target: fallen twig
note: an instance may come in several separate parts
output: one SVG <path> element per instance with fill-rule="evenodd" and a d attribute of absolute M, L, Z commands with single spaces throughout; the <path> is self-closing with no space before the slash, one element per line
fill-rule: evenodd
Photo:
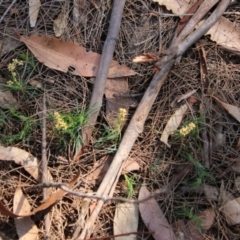
<path fill-rule="evenodd" d="M 44 93 L 43 99 L 43 103 L 42 122 L 42 182 L 43 184 L 48 181 L 47 156 L 47 151 L 46 132 L 46 100 L 45 91 Z M 47 213 L 44 218 L 45 230 L 45 235 L 46 239 L 50 239 L 50 229 L 51 223 L 50 218 L 48 213 Z M 47 199 L 48 197 L 47 189 L 43 189 L 43 200 Z"/>
<path fill-rule="evenodd" d="M 100 200 L 104 202 L 105 203 L 111 201 L 125 202 L 132 203 L 140 203 L 145 201 L 151 198 L 153 198 L 157 196 L 168 194 L 175 188 L 192 168 L 194 166 L 189 164 L 190 165 L 187 165 L 182 168 L 178 169 L 178 174 L 175 176 L 173 178 L 167 185 L 155 191 L 148 196 L 142 199 L 138 200 L 133 200 L 125 198 L 119 197 L 105 197 L 94 193 L 88 194 L 84 193 L 80 193 L 72 189 L 68 188 L 66 184 L 60 183 L 50 183 L 52 182 L 46 183 L 42 183 L 34 186 L 30 186 L 25 189 L 27 191 L 31 189 L 38 188 L 50 188 L 52 187 L 59 188 L 68 193 L 72 195 L 74 195 L 78 197 L 85 198 Z"/>
<path fill-rule="evenodd" d="M 105 176 L 96 194 L 104 197 L 113 195 L 114 188 L 119 177 L 123 164 L 132 148 L 133 145 L 139 134 L 142 132 L 145 121 L 152 106 L 164 81 L 174 62 L 176 57 L 180 56 L 193 44 L 209 30 L 217 21 L 223 13 L 229 4 L 230 0 L 222 0 L 207 20 L 196 30 L 192 33 L 187 34 L 185 39 L 178 46 L 172 45 L 173 47 L 166 51 L 166 56 L 156 65 L 159 67 L 160 71 L 154 75 L 153 79 L 145 93 L 135 113 L 130 122 L 121 142 L 117 152 L 108 171 Z M 99 200 L 95 208 L 90 217 L 87 221 L 83 230 L 79 238 L 77 239 L 84 239 L 91 235 L 92 227 L 105 201 Z M 203 17 L 206 13 L 197 12 Z"/>
<path fill-rule="evenodd" d="M 125 4 L 125 0 L 119 1 L 115 0 L 113 6 L 110 23 L 109 30 L 106 41 L 105 41 L 101 58 L 98 71 L 94 85 L 93 92 L 91 98 L 89 109 L 90 109 L 88 119 L 88 121 L 83 129 L 82 133 L 83 145 L 76 152 L 74 159 L 78 160 L 81 155 L 83 146 L 88 145 L 93 131 L 93 126 L 95 125 L 100 109 L 102 106 L 102 102 L 105 89 L 106 82 L 115 47 L 117 39 L 119 34 L 122 16 L 123 9 Z"/>

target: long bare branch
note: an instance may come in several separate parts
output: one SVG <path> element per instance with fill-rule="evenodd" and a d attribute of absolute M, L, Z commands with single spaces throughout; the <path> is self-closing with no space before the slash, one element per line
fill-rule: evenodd
<path fill-rule="evenodd" d="M 89 109 L 89 114 L 88 121 L 82 131 L 83 145 L 80 150 L 79 148 L 75 155 L 75 161 L 81 156 L 82 148 L 84 145 L 88 145 L 93 131 L 93 128 L 95 124 L 101 108 L 102 106 L 102 101 L 105 89 L 106 82 L 115 47 L 117 39 L 119 34 L 122 16 L 123 10 L 125 4 L 125 0 L 119 0 L 121 1 L 114 0 L 113 7 L 111 15 L 109 30 L 106 41 L 105 41 L 101 58 L 99 65 L 98 71 L 94 85 L 93 92 L 91 98 Z"/>

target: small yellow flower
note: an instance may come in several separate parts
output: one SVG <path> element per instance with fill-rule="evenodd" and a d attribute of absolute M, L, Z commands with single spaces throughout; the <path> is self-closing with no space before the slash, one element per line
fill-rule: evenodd
<path fill-rule="evenodd" d="M 185 136 L 191 132 L 196 126 L 192 121 L 191 123 L 189 123 L 186 127 L 182 127 L 179 132 L 181 132 L 179 133 L 183 136 Z"/>
<path fill-rule="evenodd" d="M 127 113 L 127 110 L 124 108 L 119 108 L 119 112 L 118 117 L 120 123 L 123 123 L 125 121 Z"/>
<path fill-rule="evenodd" d="M 54 112 L 54 116 L 56 124 L 55 123 L 55 128 L 59 130 L 62 129 L 62 130 L 66 130 L 68 127 L 66 123 L 66 121 L 65 123 L 61 116 L 58 112 Z"/>
<path fill-rule="evenodd" d="M 10 80 L 7 82 L 8 87 L 9 86 L 12 86 L 14 82 Z"/>

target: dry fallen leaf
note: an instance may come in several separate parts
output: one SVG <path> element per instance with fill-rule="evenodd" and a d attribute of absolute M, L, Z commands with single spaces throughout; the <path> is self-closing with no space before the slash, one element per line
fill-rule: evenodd
<path fill-rule="evenodd" d="M 29 11 L 30 25 L 31 27 L 35 27 L 35 26 L 37 19 L 41 4 L 40 0 L 29 0 Z"/>
<path fill-rule="evenodd" d="M 228 201 L 227 203 L 222 206 L 221 211 L 224 216 L 225 216 L 227 221 L 229 225 L 234 225 L 240 223 L 240 198 L 236 198 L 236 199 Z"/>
<path fill-rule="evenodd" d="M 216 42 L 216 43 L 224 48 L 229 51 L 233 52 L 237 54 L 240 54 L 240 29 L 236 28 L 235 24 L 224 17 L 221 17 L 218 21 L 205 35 L 210 35 L 211 40 Z M 164 5 L 169 10 L 176 14 L 184 14 L 189 7 L 189 3 L 188 5 L 189 0 L 178 0 L 177 2 L 174 0 L 154 0 L 152 1 L 157 2 L 161 5 Z M 201 21 L 198 25 L 198 27 L 202 24 L 204 24 L 204 21 Z"/>
<path fill-rule="evenodd" d="M 184 115 L 188 108 L 188 106 L 189 105 L 185 104 L 178 109 L 176 111 L 170 118 L 167 123 L 165 127 L 160 140 L 164 143 L 169 147 L 171 146 L 168 143 L 168 139 L 169 135 L 171 135 L 179 126 L 181 122 Z"/>
<path fill-rule="evenodd" d="M 240 108 L 237 107 L 233 105 L 225 103 L 220 100 L 216 97 L 214 96 L 210 96 L 212 97 L 219 102 L 222 106 L 223 108 L 224 106 L 225 110 L 227 110 L 229 114 L 233 116 L 234 118 L 240 122 Z"/>
<path fill-rule="evenodd" d="M 114 219 L 114 223 L 113 227 L 114 231 L 114 235 L 130 233 L 131 232 L 137 232 L 139 215 L 138 208 L 139 207 L 135 204 L 129 203 L 125 203 L 117 204 Z M 137 235 L 133 234 L 132 235 L 120 236 L 117 237 L 116 240 L 135 240 L 137 239 Z"/>
<path fill-rule="evenodd" d="M 160 57 L 156 54 L 148 53 L 144 53 L 144 54 L 140 56 L 136 56 L 133 60 L 133 62 L 137 63 L 141 62 L 139 63 L 152 62 L 159 61 Z"/>
<path fill-rule="evenodd" d="M 91 77 L 96 76 L 98 69 L 100 59 L 101 55 L 97 53 L 91 51 L 87 52 L 85 48 L 71 42 L 64 42 L 59 39 L 46 36 L 40 36 L 32 35 L 34 36 L 26 37 L 20 36 L 20 40 L 24 42 L 38 60 L 48 67 L 57 70 L 64 72 L 70 72 L 75 75 L 79 75 L 87 77 Z M 109 71 L 108 76 L 110 78 L 115 78 L 134 75 L 137 73 L 131 70 L 125 65 L 119 65 L 116 61 L 112 61 Z"/>
<path fill-rule="evenodd" d="M 10 216 L 14 218 L 19 217 L 24 217 L 33 215 L 40 211 L 42 211 L 46 209 L 54 204 L 64 196 L 68 193 L 64 191 L 60 189 L 61 190 L 59 190 L 50 196 L 38 207 L 31 212 L 26 213 L 24 214 L 18 215 L 14 213 L 5 207 L 4 203 L 0 200 L 0 212 L 7 216 Z M 67 188 L 71 189 L 75 184 L 78 180 L 80 176 L 80 170 L 71 182 L 67 185 Z"/>
<path fill-rule="evenodd" d="M 4 202 L 3 204 L 2 200 L 0 200 L 0 212 L 6 216 L 13 217 L 11 218 L 16 218 L 20 216 L 16 214 L 15 214 L 11 211 L 5 207 Z"/>
<path fill-rule="evenodd" d="M 29 216 L 25 216 L 27 217 L 14 218 L 16 229 L 20 240 L 34 240 L 39 239 L 38 234 L 38 229 L 37 227 Z M 20 187 L 18 187 L 15 192 L 13 202 L 13 210 L 15 214 L 20 215 L 26 215 L 30 213 L 31 209 L 31 207 L 28 201 L 24 195 Z"/>
<path fill-rule="evenodd" d="M 37 158 L 36 158 L 29 153 L 23 150 L 16 147 L 6 147 L 0 146 L 0 160 L 10 161 L 14 161 L 17 165 L 18 164 L 22 165 L 27 172 L 35 179 L 38 181 L 40 179 L 39 176 L 39 164 Z"/>
<path fill-rule="evenodd" d="M 70 2 L 66 1 L 61 12 L 58 16 L 54 21 L 54 27 L 53 25 L 54 32 L 56 37 L 60 37 L 65 31 L 67 27 L 67 23 L 69 11 L 69 3 Z"/>
<path fill-rule="evenodd" d="M 153 2 L 156 2 L 160 4 L 158 5 L 164 5 L 167 9 L 172 11 L 173 13 L 178 14 L 182 14 L 186 11 L 189 6 L 190 5 L 186 2 L 188 1 L 182 0 L 177 0 L 179 1 L 171 0 L 153 0 Z"/>
<path fill-rule="evenodd" d="M 158 204 L 154 198 L 149 199 L 149 200 L 139 203 L 139 209 L 142 219 L 149 230 L 153 232 L 152 236 L 157 240 L 170 240 L 168 239 L 174 240 L 177 238 L 176 237 L 171 226 L 170 226 Z M 145 198 L 150 195 L 150 193 L 145 186 L 142 186 L 140 190 L 138 200 L 144 199 Z"/>

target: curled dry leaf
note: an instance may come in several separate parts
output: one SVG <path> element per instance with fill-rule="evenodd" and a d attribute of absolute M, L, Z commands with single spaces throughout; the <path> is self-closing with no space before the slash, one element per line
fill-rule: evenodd
<path fill-rule="evenodd" d="M 184 0 L 178 0 L 177 2 L 174 0 L 153 0 L 153 2 L 156 2 L 160 4 L 158 5 L 164 5 L 167 9 L 172 11 L 173 13 L 178 14 L 182 14 L 186 11 L 189 6 L 188 2 Z"/>
<path fill-rule="evenodd" d="M 0 146 L 0 160 L 10 161 L 14 161 L 17 165 L 18 164 L 22 165 L 27 172 L 35 179 L 38 181 L 40 180 L 39 175 L 39 166 L 37 158 L 36 158 L 29 153 L 24 150 L 14 147 L 6 147 Z"/>
<path fill-rule="evenodd" d="M 27 217 L 14 218 L 16 229 L 20 240 L 34 240 L 39 239 L 38 236 L 38 229 L 37 227 L 29 216 L 25 216 Z M 20 187 L 18 187 L 15 192 L 13 202 L 13 210 L 15 214 L 20 215 L 29 215 L 31 211 L 31 207 L 28 201 L 24 195 Z"/>
<path fill-rule="evenodd" d="M 149 230 L 153 232 L 152 236 L 157 240 L 167 240 L 171 239 L 172 240 L 176 240 L 176 237 L 171 226 L 169 224 L 158 204 L 154 198 L 149 199 L 149 200 L 139 203 L 139 210 L 142 218 L 146 226 Z M 150 195 L 150 193 L 145 186 L 142 186 L 140 190 L 138 200 L 142 200 Z"/>
<path fill-rule="evenodd" d="M 64 72 L 70 71 L 72 74 L 81 76 L 90 77 L 96 76 L 101 56 L 100 54 L 91 51 L 87 52 L 85 48 L 71 42 L 64 42 L 59 39 L 46 36 L 40 36 L 32 35 L 34 36 L 26 37 L 20 36 L 20 40 L 25 43 L 38 60 L 48 67 L 57 70 Z M 119 65 L 117 61 L 112 61 L 109 71 L 108 76 L 109 78 L 113 78 L 127 76 L 135 75 L 136 73 L 125 65 Z"/>
<path fill-rule="evenodd" d="M 138 63 L 152 62 L 159 61 L 159 59 L 160 59 L 158 55 L 151 53 L 144 53 L 143 55 L 135 57 L 133 60 L 133 62 Z"/>
<path fill-rule="evenodd" d="M 114 231 L 114 235 L 122 234 L 126 234 L 132 232 L 137 232 L 139 215 L 138 208 L 139 207 L 135 204 L 129 203 L 121 203 L 116 206 L 116 209 L 114 219 L 114 227 L 113 225 Z M 130 235 L 126 236 L 127 235 L 123 236 L 119 236 L 114 239 L 119 240 L 136 240 L 138 236 L 134 235 Z"/>
<path fill-rule="evenodd" d="M 171 146 L 168 143 L 168 139 L 169 135 L 171 135 L 179 126 L 182 120 L 182 119 L 188 108 L 188 106 L 189 105 L 185 104 L 178 109 L 176 111 L 170 118 L 167 123 L 165 127 L 161 137 L 160 140 L 164 143 L 169 147 Z"/>
<path fill-rule="evenodd" d="M 68 193 L 60 189 L 59 190 L 50 196 L 38 207 L 31 212 L 31 214 L 34 214 L 40 211 L 42 211 L 46 209 L 54 204 L 67 194 Z M 81 172 L 79 171 L 75 177 L 69 182 L 67 186 L 70 190 L 73 187 L 78 180 Z"/>
<path fill-rule="evenodd" d="M 214 221 L 215 217 L 215 213 L 213 209 L 206 209 L 198 215 L 199 221 L 201 222 L 201 229 L 195 223 L 193 220 L 189 220 L 186 224 L 183 220 L 180 220 L 174 223 L 173 226 L 175 230 L 177 236 L 181 236 L 183 240 L 193 240 L 191 239 L 198 240 L 205 240 L 206 238 L 203 234 L 204 232 L 205 232 L 210 229 Z M 203 232 L 203 233 L 201 232 L 201 230 L 202 228 Z"/>
<path fill-rule="evenodd" d="M 54 21 L 54 27 L 53 25 L 54 32 L 56 37 L 60 37 L 63 34 L 67 27 L 67 23 L 69 11 L 69 3 L 70 2 L 66 1 L 61 12 L 58 16 Z"/>
<path fill-rule="evenodd" d="M 68 193 L 64 191 L 60 189 L 61 190 L 59 190 L 50 196 L 38 207 L 32 211 L 24 214 L 19 215 L 14 213 L 5 207 L 3 202 L 0 199 L 0 210 L 4 215 L 9 216 L 14 218 L 19 217 L 23 217 L 30 216 L 36 214 L 36 213 L 44 210 L 51 206 L 61 199 L 61 198 L 67 194 Z M 80 170 L 75 177 L 70 182 L 67 186 L 67 188 L 71 189 L 75 184 L 78 180 L 80 176 Z"/>
<path fill-rule="evenodd" d="M 229 225 L 234 225 L 240 223 L 240 198 L 236 198 L 236 199 L 228 201 L 227 203 L 222 206 L 221 211 L 225 217 Z"/>
<path fill-rule="evenodd" d="M 223 109 L 224 107 L 226 111 L 227 110 L 229 114 L 233 116 L 239 123 L 240 121 L 240 108 L 237 107 L 233 105 L 225 103 L 226 102 L 223 102 L 216 97 L 214 96 L 210 96 L 212 97 L 218 102 L 222 105 Z"/>
<path fill-rule="evenodd" d="M 35 27 L 37 19 L 41 4 L 40 0 L 29 0 L 29 11 L 30 25 L 31 27 Z"/>

